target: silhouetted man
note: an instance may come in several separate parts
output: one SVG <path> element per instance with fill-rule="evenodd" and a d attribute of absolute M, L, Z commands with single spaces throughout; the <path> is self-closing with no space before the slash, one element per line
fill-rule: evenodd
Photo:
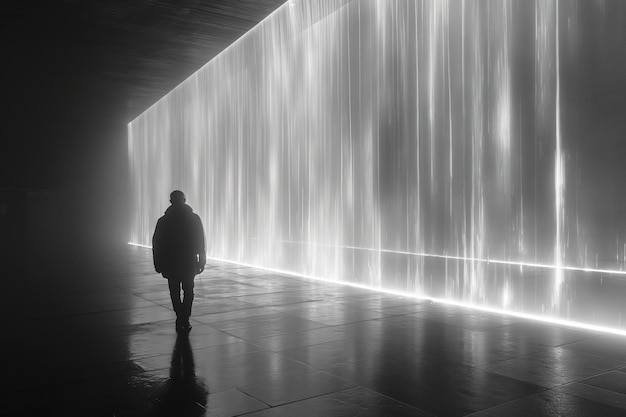
<path fill-rule="evenodd" d="M 189 331 L 191 327 L 189 321 L 194 294 L 194 277 L 203 271 L 206 262 L 205 239 L 201 220 L 199 216 L 193 212 L 192 208 L 185 203 L 186 199 L 183 192 L 176 190 L 170 194 L 171 205 L 157 222 L 152 243 L 155 270 L 167 278 L 173 307 L 177 317 L 176 326 L 176 331 Z M 180 297 L 181 287 L 184 294 L 182 302 Z"/>

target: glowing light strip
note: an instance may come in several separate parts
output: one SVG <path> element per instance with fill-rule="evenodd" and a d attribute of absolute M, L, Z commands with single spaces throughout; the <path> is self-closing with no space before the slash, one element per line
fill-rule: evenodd
<path fill-rule="evenodd" d="M 392 295 L 423 300 L 429 300 L 443 304 L 476 310 L 494 314 L 499 314 L 552 324 L 598 332 L 626 336 L 626 330 L 618 329 L 555 318 L 540 316 L 478 305 L 474 304 L 416 294 L 407 293 L 342 281 L 338 281 L 297 273 L 264 267 L 217 258 L 207 258 L 207 260 L 211 260 L 249 267 L 290 276 L 309 279 L 336 284 L 354 287 Z M 128 242 L 129 245 L 151 249 L 150 246 Z"/>
<path fill-rule="evenodd" d="M 463 261 L 469 261 L 517 266 L 524 267 L 531 267 L 547 269 L 576 271 L 583 272 L 602 273 L 614 275 L 622 275 L 626 276 L 626 271 L 622 270 L 611 270 L 603 269 L 568 266 L 560 266 L 548 264 L 522 262 L 480 258 L 449 255 L 443 255 L 426 253 L 402 251 L 398 251 L 383 249 L 379 249 L 351 246 L 338 246 L 292 241 L 278 241 L 278 243 L 283 243 L 307 245 L 326 247 L 335 247 L 343 249 L 352 249 L 357 250 L 396 254 L 447 259 Z"/>
<path fill-rule="evenodd" d="M 152 247 L 147 245 L 139 244 L 131 242 L 128 242 L 128 245 L 139 247 L 150 249 L 152 249 Z"/>
<path fill-rule="evenodd" d="M 525 267 L 530 267 L 548 269 L 554 269 L 594 273 L 601 273 L 613 275 L 621 275 L 626 276 L 626 271 L 620 270 L 611 270 L 591 268 L 564 266 L 559 266 L 547 264 L 521 262 L 515 261 L 509 261 L 493 259 L 487 259 L 468 257 L 422 253 L 417 252 L 397 251 L 382 249 L 378 249 L 349 246 L 339 246 L 339 248 L 346 249 L 350 249 L 368 251 L 376 251 L 384 253 L 398 254 L 445 259 L 464 261 L 468 261 L 498 264 Z M 131 245 L 151 249 L 151 246 L 128 242 Z M 281 243 L 307 244 L 303 242 L 287 241 L 281 241 Z M 331 247 L 331 245 L 311 244 L 315 246 L 320 246 Z M 264 269 L 263 267 L 252 265 L 256 268 Z M 291 272 L 288 274 L 296 274 Z"/>

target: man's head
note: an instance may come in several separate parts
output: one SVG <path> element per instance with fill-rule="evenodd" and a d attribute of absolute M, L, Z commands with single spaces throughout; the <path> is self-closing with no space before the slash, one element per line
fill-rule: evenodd
<path fill-rule="evenodd" d="M 176 190 L 170 193 L 170 201 L 172 205 L 180 205 L 185 204 L 186 200 L 186 198 L 183 192 L 178 190 Z"/>

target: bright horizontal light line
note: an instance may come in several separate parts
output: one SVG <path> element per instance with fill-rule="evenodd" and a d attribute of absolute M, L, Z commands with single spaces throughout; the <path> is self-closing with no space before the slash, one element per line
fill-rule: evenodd
<path fill-rule="evenodd" d="M 368 251 L 378 251 L 384 253 L 401 254 L 413 256 L 430 257 L 435 258 L 488 263 L 526 267 L 531 267 L 549 269 L 557 269 L 573 271 L 610 274 L 615 275 L 626 275 L 626 271 L 620 270 L 612 270 L 589 268 L 565 266 L 558 267 L 554 265 L 546 264 L 511 261 L 454 256 L 412 252 L 402 251 L 396 251 L 383 249 L 377 250 L 378 249 L 349 246 L 337 246 L 338 248 Z M 148 248 L 152 248 L 148 246 L 129 242 L 129 245 L 133 245 Z M 304 243 L 293 241 L 284 241 L 281 243 L 287 243 L 304 244 Z M 318 244 L 315 246 L 325 246 L 332 247 L 329 245 L 324 245 Z"/>
<path fill-rule="evenodd" d="M 526 267 L 531 267 L 547 269 L 554 269 L 574 271 L 600 273 L 619 275 L 626 275 L 626 271 L 622 270 L 612 270 L 591 268 L 568 266 L 558 266 L 549 264 L 533 263 L 514 261 L 457 256 L 403 251 L 398 251 L 383 249 L 379 249 L 351 246 L 337 246 L 294 241 L 286 241 L 282 240 L 276 242 L 284 243 L 338 248 L 396 254 L 400 254 L 412 256 L 428 257 L 464 261 L 468 261 L 499 264 Z"/>
<path fill-rule="evenodd" d="M 547 317 L 501 309 L 482 306 L 474 304 L 416 294 L 407 293 L 342 281 L 337 281 L 283 270 L 268 268 L 250 264 L 223 259 L 209 257 L 210 260 L 244 266 L 290 276 L 316 280 L 336 284 L 349 286 L 404 297 L 425 300 L 429 300 L 443 304 L 450 305 L 482 311 L 495 314 L 501 314 L 536 321 L 593 331 L 618 335 L 622 336 L 626 336 L 626 330 L 588 324 L 555 318 Z M 151 246 L 127 242 L 131 245 L 151 249 Z M 446 257 L 441 255 L 431 255 L 434 257 Z M 457 259 L 467 259 L 458 257 Z M 512 263 L 516 265 L 519 263 Z"/>
<path fill-rule="evenodd" d="M 153 249 L 152 248 L 151 246 L 139 244 L 131 242 L 128 242 L 128 245 L 137 246 L 137 247 L 141 247 L 149 249 Z"/>

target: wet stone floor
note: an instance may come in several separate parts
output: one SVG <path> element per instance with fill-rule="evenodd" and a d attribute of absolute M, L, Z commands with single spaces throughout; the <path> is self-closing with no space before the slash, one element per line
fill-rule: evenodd
<path fill-rule="evenodd" d="M 150 250 L 126 246 L 98 263 L 74 272 L 72 278 L 63 278 L 63 270 L 48 280 L 45 269 L 31 275 L 28 286 L 15 287 L 3 302 L 0 416 L 276 416 L 293 417 L 316 416 L 496 416 L 626 416 L 626 338 L 549 325 L 317 281 L 288 277 L 226 263 L 213 263 L 197 278 L 191 331 L 187 337 L 176 334 L 166 281 L 153 271 Z"/>

